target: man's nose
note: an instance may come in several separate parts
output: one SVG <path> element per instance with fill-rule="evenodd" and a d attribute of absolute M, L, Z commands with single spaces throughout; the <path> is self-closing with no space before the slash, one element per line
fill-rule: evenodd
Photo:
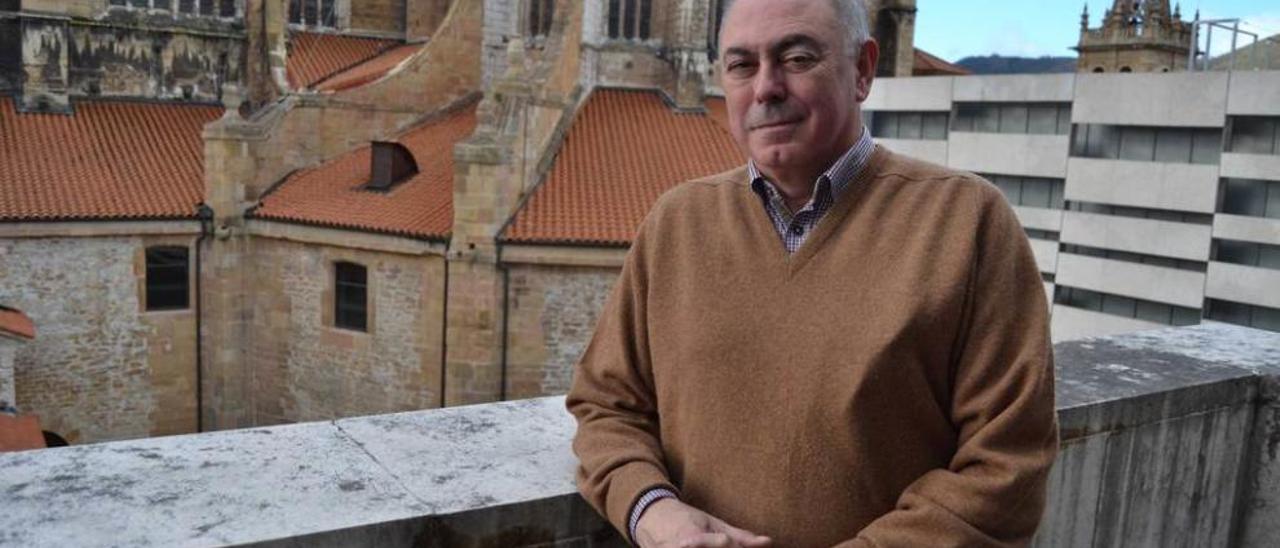
<path fill-rule="evenodd" d="M 761 65 L 753 82 L 755 99 L 756 103 L 777 103 L 785 100 L 787 96 L 785 77 L 780 67 L 771 63 Z"/>

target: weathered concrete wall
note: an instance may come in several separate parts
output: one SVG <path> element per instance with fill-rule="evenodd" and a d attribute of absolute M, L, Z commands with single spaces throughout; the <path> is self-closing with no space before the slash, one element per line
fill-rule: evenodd
<path fill-rule="evenodd" d="M 145 248 L 150 245 L 190 245 L 192 236 L 138 236 L 130 237 L 0 239 L 0 300 L 25 311 L 33 320 L 41 337 L 19 348 L 14 359 L 17 408 L 40 416 L 44 428 L 62 435 L 73 443 L 125 439 L 195 431 L 195 334 L 193 310 L 145 312 Z"/>
<path fill-rule="evenodd" d="M 247 264 L 252 279 L 249 366 L 252 376 L 257 424 L 272 424 L 395 412 L 438 407 L 440 403 L 444 289 L 443 257 L 417 257 L 255 237 Z M 368 268 L 368 333 L 334 327 L 334 261 L 350 261 Z"/>
<path fill-rule="evenodd" d="M 563 394 L 568 391 L 577 361 L 589 342 L 598 318 L 618 273 L 617 268 L 526 265 L 515 265 L 510 268 L 508 292 L 508 359 L 507 398 L 514 399 Z"/>
<path fill-rule="evenodd" d="M 575 426 L 560 397 L 439 410 L 0 455 L 0 489 L 7 494 L 6 512 L 0 514 L 0 543 L 28 546 L 85 546 L 261 543 L 265 546 L 621 546 L 621 539 L 577 496 L 570 443 Z M 1059 344 L 1057 399 L 1064 446 L 1051 477 L 1050 506 L 1036 540 L 1036 546 L 1213 546 L 1271 547 L 1277 535 L 1277 458 L 1266 451 L 1277 427 L 1274 392 L 1259 388 L 1280 374 L 1280 334 L 1215 324 Z M 102 528 L 101 523 L 121 520 L 137 526 Z"/>

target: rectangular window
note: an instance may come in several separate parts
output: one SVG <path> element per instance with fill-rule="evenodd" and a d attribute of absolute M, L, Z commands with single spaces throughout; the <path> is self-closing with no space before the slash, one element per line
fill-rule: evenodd
<path fill-rule="evenodd" d="M 160 10 L 167 11 L 171 10 L 171 0 L 153 0 L 153 8 Z"/>
<path fill-rule="evenodd" d="M 291 24 L 303 24 L 302 13 L 302 4 L 303 0 L 290 0 L 288 10 L 288 19 Z"/>
<path fill-rule="evenodd" d="M 185 14 L 192 14 L 196 13 L 195 0 L 178 0 L 178 12 Z"/>
<path fill-rule="evenodd" d="M 1227 263 L 1271 269 L 1280 270 L 1280 245 L 1273 245 L 1231 240 L 1214 240 L 1215 251 L 1214 260 Z"/>
<path fill-rule="evenodd" d="M 1222 132 L 1219 130 L 1207 129 L 1198 129 L 1193 131 L 1193 140 L 1192 163 L 1201 164 L 1219 164 L 1222 147 Z"/>
<path fill-rule="evenodd" d="M 609 4 L 608 29 L 609 37 L 615 39 L 621 37 L 621 0 L 610 0 Z"/>
<path fill-rule="evenodd" d="M 952 118 L 952 130 L 966 132 L 1020 134 L 1066 135 L 1070 128 L 1070 106 L 1053 103 L 956 103 Z"/>
<path fill-rule="evenodd" d="M 1035 134 L 1054 134 L 1058 133 L 1058 115 L 1059 109 L 1052 105 L 1034 105 L 1029 108 L 1029 112 L 1028 133 Z"/>
<path fill-rule="evenodd" d="M 1194 325 L 1200 322 L 1200 310 L 1162 303 L 1097 292 L 1083 289 L 1058 285 L 1055 290 L 1054 303 L 1116 316 L 1138 319 L 1168 325 Z"/>
<path fill-rule="evenodd" d="M 946 124 L 949 114 L 936 112 L 907 112 L 880 111 L 872 113 L 870 131 L 873 137 L 890 139 L 935 140 L 945 140 L 947 136 Z"/>
<path fill-rule="evenodd" d="M 336 262 L 335 267 L 335 290 L 334 297 L 335 309 L 334 322 L 336 327 L 360 331 L 367 331 L 367 268 L 361 265 L 347 262 Z"/>
<path fill-rule="evenodd" d="M 1196 129 L 1083 124 L 1076 127 L 1071 149 L 1071 156 L 1104 159 L 1116 159 L 1181 163 L 1218 164 L 1221 152 L 1222 130 L 1214 128 L 1200 128 Z"/>
<path fill-rule="evenodd" d="M 924 122 L 923 139 L 930 140 L 946 140 L 948 135 L 947 131 L 948 113 L 938 113 L 924 113 L 923 118 Z"/>
<path fill-rule="evenodd" d="M 1121 138 L 1120 158 L 1125 160 L 1146 161 L 1154 161 L 1155 136 L 1156 132 L 1150 128 L 1133 127 L 1135 128 L 1126 128 Z"/>
<path fill-rule="evenodd" d="M 1280 332 L 1280 309 L 1276 309 L 1233 302 L 1213 299 L 1207 299 L 1206 304 L 1206 318 L 1223 322 L 1276 332 Z"/>
<path fill-rule="evenodd" d="M 1189 130 L 1169 128 L 1159 132 L 1155 136 L 1155 161 L 1169 163 L 1187 163 L 1191 160 L 1192 132 Z"/>
<path fill-rule="evenodd" d="M 1240 116 L 1231 118 L 1231 143 L 1230 150 L 1233 152 L 1251 154 L 1280 154 L 1276 149 L 1276 132 L 1277 122 L 1280 118 L 1249 116 Z"/>
<path fill-rule="evenodd" d="M 145 288 L 146 292 L 146 311 L 187 309 L 189 305 L 189 270 L 188 251 L 187 247 L 166 246 L 148 247 L 145 252 L 146 270 Z"/>
<path fill-rule="evenodd" d="M 1229 214 L 1262 217 L 1267 213 L 1267 201 L 1270 185 L 1265 181 L 1246 179 L 1227 178 L 1223 180 L 1221 212 Z"/>
<path fill-rule="evenodd" d="M 918 140 L 922 138 L 923 134 L 923 118 L 921 114 L 917 112 L 905 112 L 897 114 L 900 118 L 899 123 L 899 133 L 898 137 L 902 139 L 911 139 Z"/>

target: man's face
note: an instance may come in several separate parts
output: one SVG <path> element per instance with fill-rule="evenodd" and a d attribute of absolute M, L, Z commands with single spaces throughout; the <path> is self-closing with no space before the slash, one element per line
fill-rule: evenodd
<path fill-rule="evenodd" d="M 829 0 L 738 0 L 726 16 L 722 38 L 721 84 L 726 94 L 730 130 L 736 141 L 765 172 L 822 171 L 852 145 L 862 126 L 859 104 L 869 91 L 877 50 L 873 41 L 864 45 L 860 56 L 845 44 L 847 32 L 840 28 L 836 11 Z"/>

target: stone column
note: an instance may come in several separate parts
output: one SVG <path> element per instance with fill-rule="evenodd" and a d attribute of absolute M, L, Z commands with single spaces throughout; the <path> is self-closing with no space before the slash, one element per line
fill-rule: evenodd
<path fill-rule="evenodd" d="M 531 107 L 533 88 L 525 79 L 523 42 L 515 38 L 509 45 L 505 74 L 479 106 L 479 124 L 473 137 L 455 147 L 454 222 L 449 255 L 449 279 L 447 311 L 445 374 L 445 404 L 450 406 L 495 401 L 501 398 L 502 332 L 505 295 L 502 274 L 497 265 L 497 235 L 518 204 L 521 188 L 517 146 L 526 119 L 525 110 Z"/>

